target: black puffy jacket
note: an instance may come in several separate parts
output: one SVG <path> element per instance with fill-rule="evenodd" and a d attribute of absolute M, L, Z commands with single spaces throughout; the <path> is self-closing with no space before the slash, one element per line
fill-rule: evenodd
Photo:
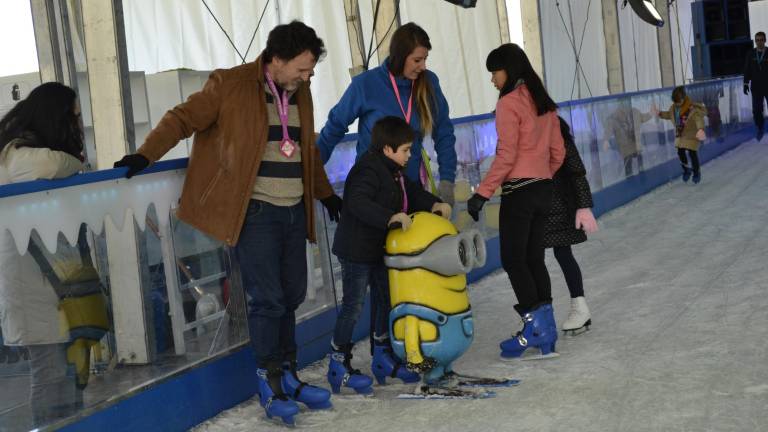
<path fill-rule="evenodd" d="M 544 243 L 546 249 L 557 246 L 568 246 L 586 241 L 587 237 L 584 231 L 575 228 L 575 214 L 577 209 L 594 207 L 590 187 L 586 177 L 586 170 L 580 157 L 568 124 L 560 117 L 560 126 L 565 145 L 566 153 L 565 160 L 553 177 L 553 195 L 551 207 L 545 226 Z"/>
<path fill-rule="evenodd" d="M 393 161 L 380 153 L 367 152 L 357 161 L 349 173 L 345 182 L 343 207 L 340 221 L 336 230 L 332 251 L 337 256 L 354 262 L 367 263 L 377 263 L 383 259 L 388 222 L 393 215 L 403 210 L 403 197 L 401 185 L 398 179 L 403 170 Z M 408 202 L 408 214 L 420 211 L 430 211 L 435 202 L 441 202 L 437 197 L 424 190 L 420 185 L 404 177 Z"/>

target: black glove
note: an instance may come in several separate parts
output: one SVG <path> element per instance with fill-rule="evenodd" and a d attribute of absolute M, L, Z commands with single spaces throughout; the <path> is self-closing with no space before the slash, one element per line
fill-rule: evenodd
<path fill-rule="evenodd" d="M 126 178 L 130 178 L 139 172 L 143 170 L 148 167 L 150 163 L 147 158 L 140 154 L 136 153 L 137 154 L 131 154 L 124 156 L 121 160 L 114 163 L 114 168 L 123 167 L 128 167 L 126 174 Z"/>
<path fill-rule="evenodd" d="M 750 90 L 749 91 L 749 86 L 748 84 L 744 84 L 743 87 L 743 91 L 744 95 L 748 95 Z"/>
<path fill-rule="evenodd" d="M 340 214 L 342 209 L 343 201 L 338 195 L 334 194 L 326 198 L 320 200 L 327 210 L 329 217 L 331 221 L 338 222 L 340 219 Z"/>
<path fill-rule="evenodd" d="M 479 221 L 479 213 L 484 205 L 488 200 L 488 199 L 476 193 L 467 201 L 467 210 L 470 215 L 475 221 Z"/>

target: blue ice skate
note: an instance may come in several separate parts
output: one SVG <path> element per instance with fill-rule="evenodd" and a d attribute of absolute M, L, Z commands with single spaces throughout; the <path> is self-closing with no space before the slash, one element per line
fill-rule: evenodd
<path fill-rule="evenodd" d="M 500 345 L 502 359 L 509 359 L 520 358 L 527 348 L 538 348 L 541 352 L 541 358 L 551 357 L 557 355 L 555 351 L 555 346 L 557 339 L 557 331 L 553 311 L 551 304 L 544 304 L 528 312 L 522 313 L 522 318 L 524 325 L 523 329 L 514 337 L 503 341 Z"/>
<path fill-rule="evenodd" d="M 280 417 L 284 423 L 294 425 L 294 416 L 300 411 L 296 402 L 287 397 L 281 387 L 281 379 L 283 372 L 280 366 L 268 369 L 257 369 L 258 383 L 258 391 L 261 405 L 264 409 L 268 418 Z M 277 388 L 277 393 L 272 389 Z"/>
<path fill-rule="evenodd" d="M 405 364 L 402 363 L 399 358 L 395 357 L 391 346 L 390 339 L 380 341 L 375 341 L 374 350 L 371 369 L 379 385 L 386 385 L 386 378 L 397 378 L 401 380 L 405 383 L 415 383 L 421 380 L 418 373 L 412 372 L 406 369 Z"/>
<path fill-rule="evenodd" d="M 359 394 L 371 394 L 373 391 L 372 387 L 373 381 L 369 376 L 362 374 L 360 370 L 351 368 L 352 353 L 351 355 L 352 344 L 348 344 L 333 350 L 330 356 L 329 367 L 327 377 L 333 393 L 339 393 L 342 387 L 347 387 L 352 389 Z"/>
<path fill-rule="evenodd" d="M 296 362 L 285 362 L 283 365 L 282 388 L 285 393 L 296 402 L 301 402 L 311 409 L 327 409 L 332 407 L 331 394 L 329 390 L 320 387 L 314 386 L 300 380 L 297 374 Z"/>

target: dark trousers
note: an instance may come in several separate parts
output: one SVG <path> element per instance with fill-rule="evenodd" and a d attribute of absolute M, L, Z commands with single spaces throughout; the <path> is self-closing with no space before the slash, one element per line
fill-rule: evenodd
<path fill-rule="evenodd" d="M 566 246 L 562 247 L 554 247 L 553 249 L 554 255 L 563 272 L 566 283 L 570 293 L 571 298 L 574 298 L 584 296 L 582 274 L 579 266 L 572 252 L 571 246 Z"/>
<path fill-rule="evenodd" d="M 678 156 L 680 161 L 683 166 L 684 171 L 689 168 L 688 165 L 688 159 L 686 155 L 686 151 L 690 155 L 691 163 L 690 170 L 691 168 L 694 174 L 698 174 L 700 171 L 700 166 L 697 151 L 688 149 L 678 148 Z"/>
<path fill-rule="evenodd" d="M 628 177 L 634 174 L 633 169 L 633 161 L 636 157 L 638 165 L 638 173 L 643 171 L 643 159 L 642 154 L 638 153 L 624 157 L 625 176 Z"/>
<path fill-rule="evenodd" d="M 764 118 L 763 113 L 764 105 L 763 101 L 768 99 L 768 91 L 764 90 L 758 89 L 757 90 L 753 88 L 751 93 L 752 97 L 752 102 L 754 122 L 758 131 L 763 131 L 764 123 Z"/>
<path fill-rule="evenodd" d="M 551 302 L 551 287 L 549 275 L 546 267 L 543 243 L 544 228 L 552 198 L 552 180 L 541 180 L 513 190 L 502 196 L 499 220 L 501 261 L 504 269 L 507 273 L 520 306 L 525 311 L 542 303 Z"/>
<path fill-rule="evenodd" d="M 306 232 L 306 217 L 303 203 L 288 207 L 276 206 L 263 201 L 251 200 L 236 248 L 236 253 L 247 298 L 249 333 L 259 368 L 273 367 L 283 361 L 295 358 L 297 348 L 295 338 L 295 311 L 305 299 L 307 289 Z"/>
<path fill-rule="evenodd" d="M 75 366 L 68 363 L 66 352 L 67 347 L 65 343 L 55 344 L 31 345 L 27 346 L 30 356 L 30 404 L 32 409 L 35 427 L 42 427 L 54 421 L 71 415 L 81 408 L 83 403 L 83 392 L 76 387 Z"/>
<path fill-rule="evenodd" d="M 383 262 L 375 264 L 354 262 L 340 258 L 342 273 L 343 293 L 342 306 L 336 322 L 333 339 L 333 343 L 338 347 L 351 343 L 354 327 L 358 320 L 365 300 L 365 294 L 368 286 L 371 286 L 371 318 L 373 331 L 376 336 L 385 336 L 388 332 L 388 323 L 390 308 L 389 287 L 387 269 Z"/>

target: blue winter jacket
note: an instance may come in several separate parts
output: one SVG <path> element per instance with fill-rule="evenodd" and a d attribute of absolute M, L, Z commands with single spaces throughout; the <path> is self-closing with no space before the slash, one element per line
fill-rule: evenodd
<path fill-rule="evenodd" d="M 333 150 L 348 131 L 348 126 L 358 119 L 357 160 L 366 152 L 369 146 L 373 127 L 376 121 L 385 116 L 404 117 L 392 87 L 387 68 L 388 58 L 381 66 L 354 77 L 341 99 L 331 110 L 317 141 L 317 146 L 325 163 L 330 159 Z M 439 80 L 432 71 L 424 71 L 430 80 L 435 93 L 436 109 L 433 105 L 433 114 L 434 122 L 432 135 L 435 145 L 439 167 L 440 180 L 455 182 L 457 158 L 456 154 L 454 129 L 449 116 L 449 107 L 439 85 Z M 414 99 L 410 124 L 417 134 L 412 146 L 411 157 L 406 168 L 407 177 L 415 181 L 419 181 L 419 166 L 421 162 L 422 137 L 420 133 L 421 119 Z M 412 81 L 405 78 L 395 78 L 403 105 L 406 110 L 411 90 Z"/>

